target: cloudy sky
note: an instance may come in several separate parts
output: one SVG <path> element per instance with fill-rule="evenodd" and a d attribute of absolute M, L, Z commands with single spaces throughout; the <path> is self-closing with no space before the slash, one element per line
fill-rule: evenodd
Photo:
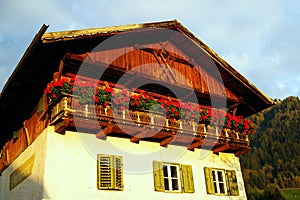
<path fill-rule="evenodd" d="M 166 0 L 162 1 L 156 0 L 147 1 L 135 0 L 117 0 L 113 1 L 87 0 L 72 1 L 68 0 L 54 0 L 50 1 L 38 0 L 28 0 L 24 1 L 12 0 L 0 0 L 0 90 L 1 90 L 35 35 L 44 23 L 50 25 L 47 31 L 56 31 L 138 23 L 161 21 L 177 19 L 200 39 L 213 49 L 222 57 L 266 94 L 272 98 L 282 99 L 288 96 L 300 96 L 300 6 L 300 1 L 296 0 L 228 0 L 224 1 L 216 0 Z"/>

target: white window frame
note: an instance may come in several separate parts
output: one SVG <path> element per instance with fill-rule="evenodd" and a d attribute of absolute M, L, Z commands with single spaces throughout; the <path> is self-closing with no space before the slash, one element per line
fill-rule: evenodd
<path fill-rule="evenodd" d="M 227 189 L 228 191 L 226 181 L 225 170 L 219 169 L 212 169 L 213 183 L 214 183 L 215 193 L 216 194 L 226 195 L 227 193 Z M 221 185 L 223 185 L 223 190 L 225 191 L 221 191 Z M 219 173 L 220 173 L 222 178 L 221 179 L 223 180 L 220 180 Z"/>
<path fill-rule="evenodd" d="M 181 186 L 182 183 L 181 182 L 180 165 L 179 164 L 163 163 L 162 162 L 163 170 L 163 175 L 164 181 L 167 180 L 168 185 L 165 184 L 164 188 L 166 192 L 181 192 L 182 189 Z M 176 167 L 176 173 L 177 177 L 172 177 L 171 167 Z M 174 179 L 176 181 L 178 189 L 174 189 L 173 183 Z M 165 175 L 165 168 L 166 166 L 167 172 Z"/>

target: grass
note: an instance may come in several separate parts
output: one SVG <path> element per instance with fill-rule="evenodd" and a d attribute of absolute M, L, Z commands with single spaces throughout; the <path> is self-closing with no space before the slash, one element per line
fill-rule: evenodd
<path fill-rule="evenodd" d="M 300 188 L 289 188 L 285 189 L 282 189 L 283 194 L 287 200 L 300 200 Z"/>

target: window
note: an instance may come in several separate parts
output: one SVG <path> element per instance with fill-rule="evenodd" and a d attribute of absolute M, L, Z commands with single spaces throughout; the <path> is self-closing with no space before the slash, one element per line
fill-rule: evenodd
<path fill-rule="evenodd" d="M 236 172 L 233 170 L 216 169 L 212 168 L 205 167 L 204 169 L 206 182 L 207 193 L 210 194 L 230 195 L 237 196 L 239 195 L 238 185 L 237 184 Z"/>
<path fill-rule="evenodd" d="M 226 187 L 225 183 L 224 170 L 212 170 L 213 181 L 214 185 L 214 189 L 216 194 L 226 194 L 226 190 L 225 187 Z"/>
<path fill-rule="evenodd" d="M 180 181 L 179 172 L 179 165 L 167 164 L 162 164 L 163 169 L 164 183 L 164 187 L 165 191 L 181 191 L 181 187 L 179 185 Z"/>
<path fill-rule="evenodd" d="M 123 190 L 123 161 L 121 156 L 98 154 L 97 161 L 97 186 L 99 190 Z"/>
<path fill-rule="evenodd" d="M 153 161 L 153 165 L 154 183 L 155 191 L 172 192 L 180 192 L 193 193 L 194 191 L 194 187 L 192 171 L 192 166 L 190 165 L 181 165 L 177 163 L 169 163 L 165 162 Z"/>

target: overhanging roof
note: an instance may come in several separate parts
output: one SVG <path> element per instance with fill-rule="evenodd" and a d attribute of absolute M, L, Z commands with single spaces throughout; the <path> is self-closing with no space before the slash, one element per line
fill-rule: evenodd
<path fill-rule="evenodd" d="M 43 25 L 30 45 L 3 89 L 0 98 L 0 114 L 1 140 L 11 136 L 8 134 L 19 126 L 20 127 L 25 119 L 29 118 L 43 92 L 43 90 L 47 83 L 52 80 L 53 72 L 58 71 L 59 62 L 67 52 L 82 54 L 91 51 L 100 42 L 118 33 L 146 31 L 152 33 L 147 36 L 153 37 L 153 41 L 159 42 L 161 38 L 155 37 L 153 33 L 159 28 L 165 28 L 174 30 L 180 32 L 185 36 L 183 41 L 178 38 L 169 38 L 174 43 L 183 51 L 196 62 L 203 63 L 203 58 L 208 56 L 215 62 L 222 77 L 225 86 L 232 89 L 242 100 L 245 104 L 240 106 L 244 116 L 248 116 L 264 109 L 273 104 L 272 100 L 264 94 L 244 77 L 218 55 L 177 21 L 171 21 L 159 22 L 153 23 L 135 24 L 123 26 L 117 26 L 101 28 L 45 33 L 47 26 Z M 211 71 L 212 74 L 217 72 Z"/>

